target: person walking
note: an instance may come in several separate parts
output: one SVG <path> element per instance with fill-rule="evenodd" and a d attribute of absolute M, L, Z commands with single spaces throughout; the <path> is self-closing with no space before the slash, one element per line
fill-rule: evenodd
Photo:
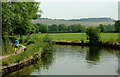
<path fill-rule="evenodd" d="M 14 42 L 15 44 L 15 54 L 17 54 L 16 50 L 17 51 L 18 50 L 18 46 L 19 42 L 16 38 Z"/>

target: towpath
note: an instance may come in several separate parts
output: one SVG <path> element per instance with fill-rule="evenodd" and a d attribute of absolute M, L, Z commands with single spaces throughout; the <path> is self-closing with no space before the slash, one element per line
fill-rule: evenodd
<path fill-rule="evenodd" d="M 13 53 L 9 55 L 4 56 L 0 56 L 0 59 L 6 58 L 10 56 L 19 54 L 23 52 L 24 50 L 25 48 L 26 50 L 26 47 L 22 45 L 19 45 L 22 47 L 15 53 L 17 54 Z"/>

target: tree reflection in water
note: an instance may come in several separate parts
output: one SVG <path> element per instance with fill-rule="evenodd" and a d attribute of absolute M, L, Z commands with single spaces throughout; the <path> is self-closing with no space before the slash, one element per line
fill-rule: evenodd
<path fill-rule="evenodd" d="M 89 51 L 87 51 L 86 59 L 88 63 L 97 64 L 98 63 L 100 59 L 101 53 L 102 48 L 98 47 L 100 48 L 96 47 L 92 47 L 92 45 L 89 49 Z"/>
<path fill-rule="evenodd" d="M 52 63 L 53 59 L 53 53 L 49 53 L 51 54 L 46 54 L 45 57 L 41 58 L 41 64 L 43 69 L 49 69 L 49 66 L 52 65 L 53 61 Z"/>

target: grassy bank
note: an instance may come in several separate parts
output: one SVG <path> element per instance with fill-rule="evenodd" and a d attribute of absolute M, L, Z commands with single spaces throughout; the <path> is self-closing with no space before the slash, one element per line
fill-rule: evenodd
<path fill-rule="evenodd" d="M 50 45 L 47 45 L 45 42 L 45 41 L 50 41 L 46 38 L 46 40 L 45 39 L 44 37 L 48 34 L 46 33 L 37 33 L 39 34 L 34 34 L 30 36 L 27 36 L 19 37 L 19 42 L 20 40 L 21 44 L 26 46 L 27 48 L 28 49 L 24 52 L 20 54 L 13 56 L 8 57 L 10 58 L 4 58 L 2 62 L 4 63 L 1 65 L 5 66 L 5 65 L 7 66 L 14 63 L 18 62 L 18 63 L 23 60 L 27 59 L 31 57 L 40 56 L 43 50 L 49 50 L 48 47 L 49 49 Z M 85 38 L 87 37 L 85 33 L 53 33 L 49 34 L 52 39 L 54 40 L 61 41 L 61 40 L 66 41 L 78 42 L 82 40 L 84 40 L 85 44 L 86 43 L 90 42 Z M 107 44 L 108 43 L 113 43 L 118 41 L 118 33 L 100 33 L 101 37 L 101 40 Z"/>
<path fill-rule="evenodd" d="M 27 48 L 27 50 L 26 50 L 20 54 L 19 54 L 5 58 L 2 59 L 2 65 L 5 66 L 10 66 L 10 65 L 15 63 L 19 63 L 24 60 L 28 59 L 32 57 L 35 58 L 36 57 L 40 57 L 42 52 L 46 52 L 43 50 L 47 49 L 45 50 L 49 49 L 44 47 L 48 45 L 48 43 L 45 43 L 43 39 L 39 37 L 38 38 L 35 34 L 34 36 L 26 36 L 22 37 L 22 40 L 21 40 L 21 36 L 19 39 L 19 41 L 21 41 L 23 41 L 19 44 L 25 45 Z M 47 38 L 45 39 L 50 39 L 48 38 Z"/>

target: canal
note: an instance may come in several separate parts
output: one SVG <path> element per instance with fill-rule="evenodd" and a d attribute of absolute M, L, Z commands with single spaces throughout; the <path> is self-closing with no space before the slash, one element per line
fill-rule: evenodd
<path fill-rule="evenodd" d="M 41 59 L 41 60 L 34 64 L 24 68 L 20 70 L 10 74 L 11 75 L 118 75 L 118 57 L 119 51 L 111 49 L 100 48 L 96 47 L 83 47 L 79 46 L 61 45 L 55 45 L 55 48 L 52 54 L 50 54 L 46 55 L 46 57 Z"/>

